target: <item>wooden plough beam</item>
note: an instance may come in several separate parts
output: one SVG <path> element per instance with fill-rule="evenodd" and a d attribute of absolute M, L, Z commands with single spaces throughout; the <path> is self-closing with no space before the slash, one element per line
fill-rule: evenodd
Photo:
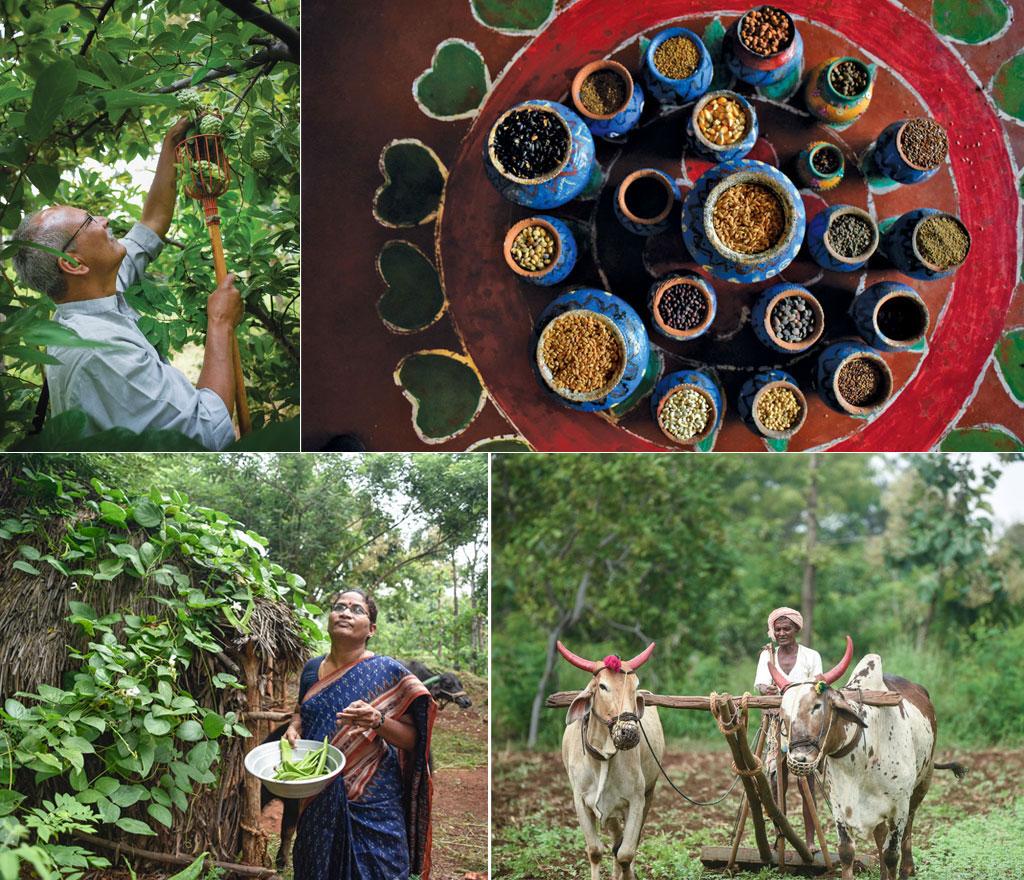
<path fill-rule="evenodd" d="M 778 709 L 782 700 L 781 696 L 756 696 L 747 694 L 740 698 L 725 694 L 713 694 L 707 697 L 663 695 L 642 691 L 646 705 L 668 708 L 711 711 L 733 754 L 733 771 L 739 775 L 747 797 L 738 814 L 731 848 L 704 847 L 701 856 L 703 863 L 733 869 L 740 863 L 755 868 L 765 865 L 778 865 L 784 869 L 809 870 L 813 872 L 830 871 L 832 866 L 825 843 L 825 839 L 806 780 L 799 779 L 800 795 L 809 806 L 822 855 L 821 861 L 814 859 L 806 844 L 788 822 L 783 799 L 774 797 L 760 757 L 766 740 L 763 722 L 754 751 L 750 749 L 747 733 L 748 709 Z M 846 699 L 872 706 L 897 706 L 903 697 L 895 692 L 843 689 Z M 759 861 L 752 860 L 753 851 L 745 852 L 739 847 L 748 813 L 753 823 Z M 545 705 L 550 708 L 566 708 L 580 693 L 573 691 L 561 691 L 548 696 Z M 773 855 L 765 824 L 765 812 L 781 834 Z M 800 861 L 788 856 L 784 847 L 783 838 L 792 845 Z"/>

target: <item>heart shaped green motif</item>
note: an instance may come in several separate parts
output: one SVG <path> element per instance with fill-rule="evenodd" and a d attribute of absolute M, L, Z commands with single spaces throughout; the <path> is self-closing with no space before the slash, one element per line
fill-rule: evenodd
<path fill-rule="evenodd" d="M 1008 114 L 1018 119 L 1024 119 L 1024 53 L 1020 53 L 1011 58 L 1003 64 L 993 80 L 992 93 L 994 99 L 999 107 Z"/>
<path fill-rule="evenodd" d="M 1024 444 L 1005 428 L 1001 426 L 989 426 L 953 430 L 941 441 L 940 450 L 944 452 L 960 452 L 983 451 L 999 452 L 1020 451 L 1024 450 Z"/>
<path fill-rule="evenodd" d="M 385 226 L 394 227 L 414 226 L 428 222 L 435 218 L 447 175 L 447 171 L 437 154 L 417 139 L 402 139 L 389 142 L 381 152 L 379 166 L 385 182 L 375 193 L 373 210 L 377 220 Z"/>
<path fill-rule="evenodd" d="M 437 271 L 428 258 L 414 245 L 405 241 L 390 241 L 385 244 L 377 258 L 377 270 L 388 287 L 377 303 L 378 314 L 389 329 L 397 333 L 413 333 L 424 329 L 437 321 L 444 312 L 446 304 Z"/>
<path fill-rule="evenodd" d="M 413 93 L 421 109 L 429 116 L 443 120 L 457 120 L 474 116 L 490 87 L 490 79 L 484 59 L 474 45 L 465 41 L 453 38 L 445 40 L 436 47 L 431 64 L 413 83 Z"/>
<path fill-rule="evenodd" d="M 970 44 L 980 43 L 996 35 L 1007 23 L 1010 14 L 1007 4 L 1001 0 L 973 0 L 969 4 L 959 0 L 934 0 L 932 11 L 932 24 L 939 33 L 958 41 Z"/>
<path fill-rule="evenodd" d="M 1017 328 L 1007 332 L 996 345 L 995 356 L 999 371 L 1010 393 L 1017 403 L 1024 405 L 1024 328 Z"/>
<path fill-rule="evenodd" d="M 424 350 L 409 355 L 400 362 L 393 378 L 413 404 L 413 419 L 416 432 L 425 443 L 434 444 L 442 443 L 459 435 L 468 427 L 484 405 L 486 398 L 480 377 L 466 356 L 446 350 Z"/>
<path fill-rule="evenodd" d="M 555 5 L 554 0 L 471 0 L 471 7 L 474 17 L 482 24 L 498 31 L 515 33 L 535 30 L 545 23 L 553 13 Z"/>

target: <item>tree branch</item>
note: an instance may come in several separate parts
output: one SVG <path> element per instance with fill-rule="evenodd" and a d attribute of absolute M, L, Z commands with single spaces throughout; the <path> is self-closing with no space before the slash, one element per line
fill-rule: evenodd
<path fill-rule="evenodd" d="M 298 362 L 298 353 L 295 349 L 294 345 L 283 333 L 265 307 L 254 299 L 246 303 L 247 309 L 284 349 L 290 360 Z"/>
<path fill-rule="evenodd" d="M 172 93 L 207 82 L 263 66 L 269 63 L 280 61 L 288 61 L 297 62 L 297 58 L 285 44 L 279 42 L 264 50 L 259 51 L 240 65 L 227 65 L 212 69 L 205 75 L 194 83 L 191 76 L 179 79 L 166 86 L 153 90 L 158 94 Z"/>
<path fill-rule="evenodd" d="M 292 59 L 298 64 L 300 49 L 300 39 L 298 30 L 263 10 L 250 0 L 219 0 L 221 5 L 233 12 L 240 18 L 253 24 L 282 41 L 292 53 Z"/>
<path fill-rule="evenodd" d="M 93 28 L 87 36 L 79 52 L 80 56 L 84 56 L 98 32 L 100 26 L 106 16 L 112 8 L 114 4 L 114 0 L 106 0 L 97 15 L 96 22 Z"/>

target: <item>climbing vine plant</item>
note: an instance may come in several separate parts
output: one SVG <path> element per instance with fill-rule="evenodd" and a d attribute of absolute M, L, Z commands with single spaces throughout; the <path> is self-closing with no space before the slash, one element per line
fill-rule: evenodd
<path fill-rule="evenodd" d="M 68 648 L 74 663 L 60 685 L 40 684 L 35 692 L 9 695 L 0 711 L 0 879 L 15 880 L 25 862 L 41 877 L 77 880 L 87 869 L 109 867 L 108 860 L 88 849 L 88 835 L 113 826 L 131 835 L 155 835 L 154 825 L 170 827 L 198 787 L 216 783 L 222 741 L 251 735 L 236 712 L 220 713 L 202 705 L 185 686 L 186 673 L 208 655 L 227 650 L 230 640 L 246 633 L 257 600 L 283 601 L 298 609 L 304 638 L 316 639 L 318 608 L 307 602 L 303 580 L 266 558 L 266 540 L 219 511 L 193 504 L 183 493 L 156 491 L 134 498 L 93 478 L 89 486 L 67 476 L 24 469 L 20 489 L 35 496 L 22 512 L 0 520 L 0 559 L 14 553 L 10 571 L 41 578 L 56 572 L 78 598 L 68 603 L 69 621 L 82 648 Z M 111 581 L 127 578 L 138 599 L 148 598 L 159 611 L 145 615 L 124 609 L 102 614 L 96 609 Z M 244 688 L 235 675 L 221 671 L 207 679 L 216 691 Z M 59 519 L 65 527 L 55 532 L 52 525 Z"/>

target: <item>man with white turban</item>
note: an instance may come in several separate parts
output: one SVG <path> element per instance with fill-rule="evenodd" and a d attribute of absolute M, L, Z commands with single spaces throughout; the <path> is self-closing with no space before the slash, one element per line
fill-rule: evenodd
<path fill-rule="evenodd" d="M 791 682 L 811 681 L 823 673 L 821 656 L 818 652 L 797 643 L 797 633 L 803 628 L 803 617 L 799 611 L 788 607 L 780 607 L 772 611 L 768 618 L 768 634 L 779 646 L 773 653 L 771 641 L 763 648 L 759 658 L 755 680 L 755 688 L 763 695 L 780 693 L 768 669 L 769 660 L 774 659 L 775 667 Z M 788 745 L 779 728 L 779 716 L 777 711 L 769 711 L 764 765 L 771 781 L 773 794 L 778 789 L 775 777 L 780 748 L 784 754 Z M 803 809 L 806 843 L 811 850 L 815 851 L 813 822 L 809 806 L 805 803 Z M 788 783 L 788 773 L 784 759 L 782 765 L 782 780 L 784 793 Z M 812 777 L 809 781 L 811 794 L 815 791 Z"/>

